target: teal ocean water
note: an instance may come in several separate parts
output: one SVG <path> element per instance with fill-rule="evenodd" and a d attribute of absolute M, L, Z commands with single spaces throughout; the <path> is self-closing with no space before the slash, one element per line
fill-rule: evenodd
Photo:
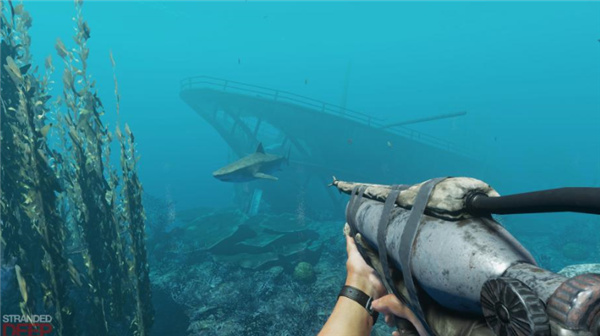
<path fill-rule="evenodd" d="M 329 315 L 345 275 L 345 245 L 342 234 L 348 196 L 327 187 L 333 176 L 342 181 L 387 184 L 415 184 L 438 176 L 466 176 L 485 181 L 502 195 L 565 187 L 600 187 L 600 2 L 440 2 L 135 1 L 87 1 L 82 7 L 82 16 L 89 26 L 87 72 L 96 82 L 95 87 L 104 107 L 103 122 L 112 133 L 117 123 L 129 125 L 135 137 L 138 177 L 143 187 L 146 212 L 146 246 L 155 313 L 151 335 L 315 335 Z M 600 221 L 597 216 L 569 213 L 501 215 L 497 219 L 533 254 L 540 266 L 555 272 L 570 264 L 600 263 Z M 69 1 L 23 1 L 32 18 L 30 51 L 35 65 L 43 66 L 45 58 L 51 54 L 56 69 L 50 78 L 51 103 L 63 94 L 63 63 L 55 48 L 58 37 L 72 50 L 76 7 Z M 256 152 L 258 145 L 277 162 L 261 171 L 233 172 L 226 182 L 212 173 Z M 46 114 L 49 122 L 59 124 L 65 105 Z M 112 57 L 118 85 L 120 115 L 117 119 Z M 113 145 L 110 161 L 119 163 L 119 146 Z M 392 332 L 380 322 L 373 335 Z M 61 134 L 52 130 L 48 138 L 59 142 Z M 2 286 L 3 292 L 19 284 L 6 282 Z M 7 267 L 7 280 L 16 277 Z"/>
<path fill-rule="evenodd" d="M 179 80 L 192 76 L 206 75 L 283 90 L 334 104 L 340 105 L 347 79 L 346 107 L 393 122 L 462 111 L 469 112 L 465 117 L 412 125 L 414 129 L 451 141 L 488 164 L 493 171 L 481 178 L 506 193 L 569 185 L 598 185 L 600 141 L 599 137 L 600 81 L 597 2 L 432 3 L 400 2 L 379 3 L 343 2 L 320 3 L 252 2 L 88 2 L 84 10 L 92 32 L 89 66 L 93 71 L 109 111 L 114 109 L 112 73 L 108 53 L 111 49 L 116 60 L 122 101 L 123 118 L 135 127 L 139 148 L 144 158 L 140 170 L 146 190 L 157 195 L 169 193 L 184 207 L 202 204 L 220 206 L 230 204 L 231 186 L 215 181 L 209 173 L 226 163 L 228 148 L 211 127 L 194 113 L 179 97 Z M 55 38 L 72 36 L 74 10 L 70 2 L 33 2 L 27 6 L 35 20 L 31 29 L 33 53 L 40 59 L 54 52 Z M 426 165 L 432 162 L 410 162 L 415 165 Z"/>

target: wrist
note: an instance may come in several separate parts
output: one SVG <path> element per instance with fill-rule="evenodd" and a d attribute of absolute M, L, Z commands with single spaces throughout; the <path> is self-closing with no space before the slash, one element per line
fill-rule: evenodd
<path fill-rule="evenodd" d="M 372 308 L 373 297 L 359 289 L 353 286 L 345 285 L 339 293 L 338 298 L 344 297 L 353 301 L 362 307 L 367 315 L 360 315 L 363 316 L 370 316 L 370 319 L 367 319 L 367 322 L 372 322 L 371 326 L 376 323 L 379 313 Z M 358 315 L 355 316 L 358 318 Z"/>
<path fill-rule="evenodd" d="M 370 281 L 368 276 L 358 276 L 349 274 L 346 280 L 345 285 L 354 287 L 362 291 L 374 299 L 379 298 L 377 287 Z"/>

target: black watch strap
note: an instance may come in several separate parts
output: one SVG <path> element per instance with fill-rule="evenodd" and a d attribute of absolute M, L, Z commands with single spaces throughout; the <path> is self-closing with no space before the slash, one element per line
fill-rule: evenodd
<path fill-rule="evenodd" d="M 371 308 L 371 304 L 374 299 L 362 291 L 354 287 L 345 285 L 341 290 L 338 296 L 343 296 L 348 298 L 356 302 L 366 309 L 368 313 L 372 316 L 373 320 L 373 325 L 376 323 L 379 313 Z"/>

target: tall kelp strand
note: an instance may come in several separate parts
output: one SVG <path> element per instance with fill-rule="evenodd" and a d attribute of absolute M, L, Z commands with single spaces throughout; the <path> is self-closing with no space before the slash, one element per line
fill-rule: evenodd
<path fill-rule="evenodd" d="M 131 334 L 145 335 L 152 322 L 152 310 L 150 304 L 150 288 L 140 284 L 147 274 L 143 236 L 143 217 L 140 222 L 131 220 L 130 212 L 144 213 L 141 202 L 132 201 L 126 196 L 118 197 L 119 177 L 109 164 L 111 134 L 101 120 L 104 110 L 87 70 L 87 59 L 90 53 L 86 43 L 92 34 L 89 27 L 82 17 L 82 1 L 76 1 L 75 49 L 70 50 L 59 39 L 56 44 L 57 53 L 63 59 L 65 66 L 63 77 L 63 96 L 67 111 L 63 119 L 65 151 L 69 153 L 70 166 L 66 168 L 71 178 L 68 195 L 72 210 L 74 228 L 78 229 L 80 242 L 82 262 L 85 266 L 89 280 L 90 296 L 94 312 L 94 329 L 98 335 Z M 128 173 L 123 175 L 123 189 L 129 188 L 131 196 L 141 194 L 141 186 L 136 176 L 134 185 L 129 181 L 136 164 L 121 159 L 122 169 Z M 140 259 L 140 254 L 144 254 L 144 267 L 135 267 L 135 260 Z M 142 232 L 141 241 L 132 235 L 131 231 Z M 141 316 L 140 307 L 146 307 L 147 316 Z M 129 209 L 131 202 L 138 208 Z"/>
<path fill-rule="evenodd" d="M 81 16 L 82 3 L 76 2 L 75 48 L 70 51 L 59 38 L 56 43 L 56 51 L 66 65 L 62 77 L 63 97 L 67 110 L 61 124 L 64 128 L 64 150 L 66 154 L 65 174 L 68 182 L 67 191 L 71 220 L 80 240 L 72 245 L 82 246 L 81 255 L 89 280 L 89 295 L 93 310 L 90 325 L 99 335 L 110 334 L 111 324 L 118 328 L 124 328 L 119 323 L 107 323 L 113 320 L 118 320 L 122 313 L 121 309 L 126 301 L 125 297 L 127 288 L 123 283 L 126 275 L 125 257 L 122 251 L 122 241 L 118 234 L 120 227 L 114 212 L 112 189 L 104 174 L 111 168 L 105 167 L 103 159 L 109 140 L 108 131 L 101 121 L 102 105 L 94 89 L 94 85 L 87 73 L 87 60 L 89 53 L 87 42 L 91 31 Z"/>
<path fill-rule="evenodd" d="M 153 323 L 154 311 L 151 301 L 151 288 L 147 254 L 145 244 L 145 224 L 146 218 L 142 200 L 143 189 L 137 173 L 138 157 L 135 156 L 135 147 L 134 136 L 129 126 L 125 123 L 125 136 L 121 131 L 118 122 L 115 132 L 121 148 L 120 165 L 121 163 L 123 185 L 121 190 L 122 208 L 122 218 L 127 224 L 130 241 L 130 258 L 128 258 L 128 274 L 131 282 L 135 288 L 135 318 L 134 325 L 138 335 L 145 336 L 149 334 L 149 329 Z M 117 114 L 120 115 L 120 97 L 115 69 L 116 64 L 111 51 L 110 58 L 113 68 Z"/>
<path fill-rule="evenodd" d="M 149 271 L 145 245 L 145 215 L 143 211 L 142 200 L 142 188 L 136 170 L 137 159 L 135 156 L 134 137 L 129 127 L 125 124 L 125 130 L 126 134 L 122 135 L 118 127 L 116 133 L 121 145 L 121 160 L 123 176 L 123 184 L 122 193 L 124 217 L 128 224 L 131 246 L 130 250 L 131 254 L 131 258 L 128 262 L 128 267 L 130 279 L 135 285 L 136 306 L 135 309 L 136 313 L 135 322 L 140 335 L 148 335 L 149 328 L 152 324 L 154 311 L 148 293 L 150 293 L 150 284 Z"/>
<path fill-rule="evenodd" d="M 52 124 L 47 121 L 49 95 L 47 87 L 51 66 L 47 67 L 46 73 L 41 79 L 36 75 L 37 67 L 32 68 L 32 58 L 29 51 L 31 40 L 28 33 L 32 20 L 21 4 L 14 6 L 8 2 L 8 7 L 4 4 L 1 16 L 2 35 L 1 48 L 1 86 L 2 90 L 1 119 L 1 148 L 2 152 L 1 185 L 2 193 L 1 200 L 2 240 L 5 260 L 13 264 L 20 295 L 19 309 L 23 315 L 42 314 L 52 314 L 54 329 L 57 335 L 75 335 L 72 304 L 68 296 L 68 288 L 71 284 L 65 250 L 65 223 L 57 211 L 58 200 L 57 193 L 63 192 L 53 164 L 60 158 L 60 154 L 51 151 L 46 140 Z M 12 306 L 3 300 L 2 306 L 6 309 Z"/>
<path fill-rule="evenodd" d="M 82 14 L 82 1 L 75 1 L 75 47 L 68 47 L 59 38 L 55 46 L 57 55 L 63 60 L 62 83 L 63 91 L 54 104 L 50 104 L 48 76 L 55 69 L 50 56 L 45 61 L 46 74 L 40 78 L 34 76 L 37 67 L 31 70 L 30 41 L 27 31 L 32 21 L 22 5 L 4 7 L 2 13 L 2 242 L 4 254 L 13 267 L 15 292 L 20 293 L 18 307 L 24 315 L 52 314 L 56 335 L 148 335 L 153 319 L 145 243 L 144 214 L 141 198 L 142 187 L 138 177 L 133 134 L 127 126 L 125 137 L 116 129 L 121 148 L 121 175 L 109 162 L 112 135 L 102 121 L 104 109 L 95 89 L 95 84 L 88 72 L 87 61 L 90 51 L 86 44 L 92 33 Z M 47 115 L 55 117 L 56 123 L 47 122 Z M 3 307 L 10 308 L 6 303 L 3 295 Z"/>

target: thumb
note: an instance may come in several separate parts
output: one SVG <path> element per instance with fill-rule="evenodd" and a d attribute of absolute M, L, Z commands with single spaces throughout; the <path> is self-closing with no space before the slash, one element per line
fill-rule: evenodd
<path fill-rule="evenodd" d="M 346 242 L 347 254 L 350 255 L 355 252 L 358 252 L 354 238 L 350 236 L 350 229 L 348 224 L 346 224 L 344 228 L 344 233 L 346 240 Z"/>
<path fill-rule="evenodd" d="M 347 236 L 346 237 L 346 243 L 347 253 L 349 257 L 355 253 L 358 253 L 358 250 L 355 242 L 353 237 Z"/>

